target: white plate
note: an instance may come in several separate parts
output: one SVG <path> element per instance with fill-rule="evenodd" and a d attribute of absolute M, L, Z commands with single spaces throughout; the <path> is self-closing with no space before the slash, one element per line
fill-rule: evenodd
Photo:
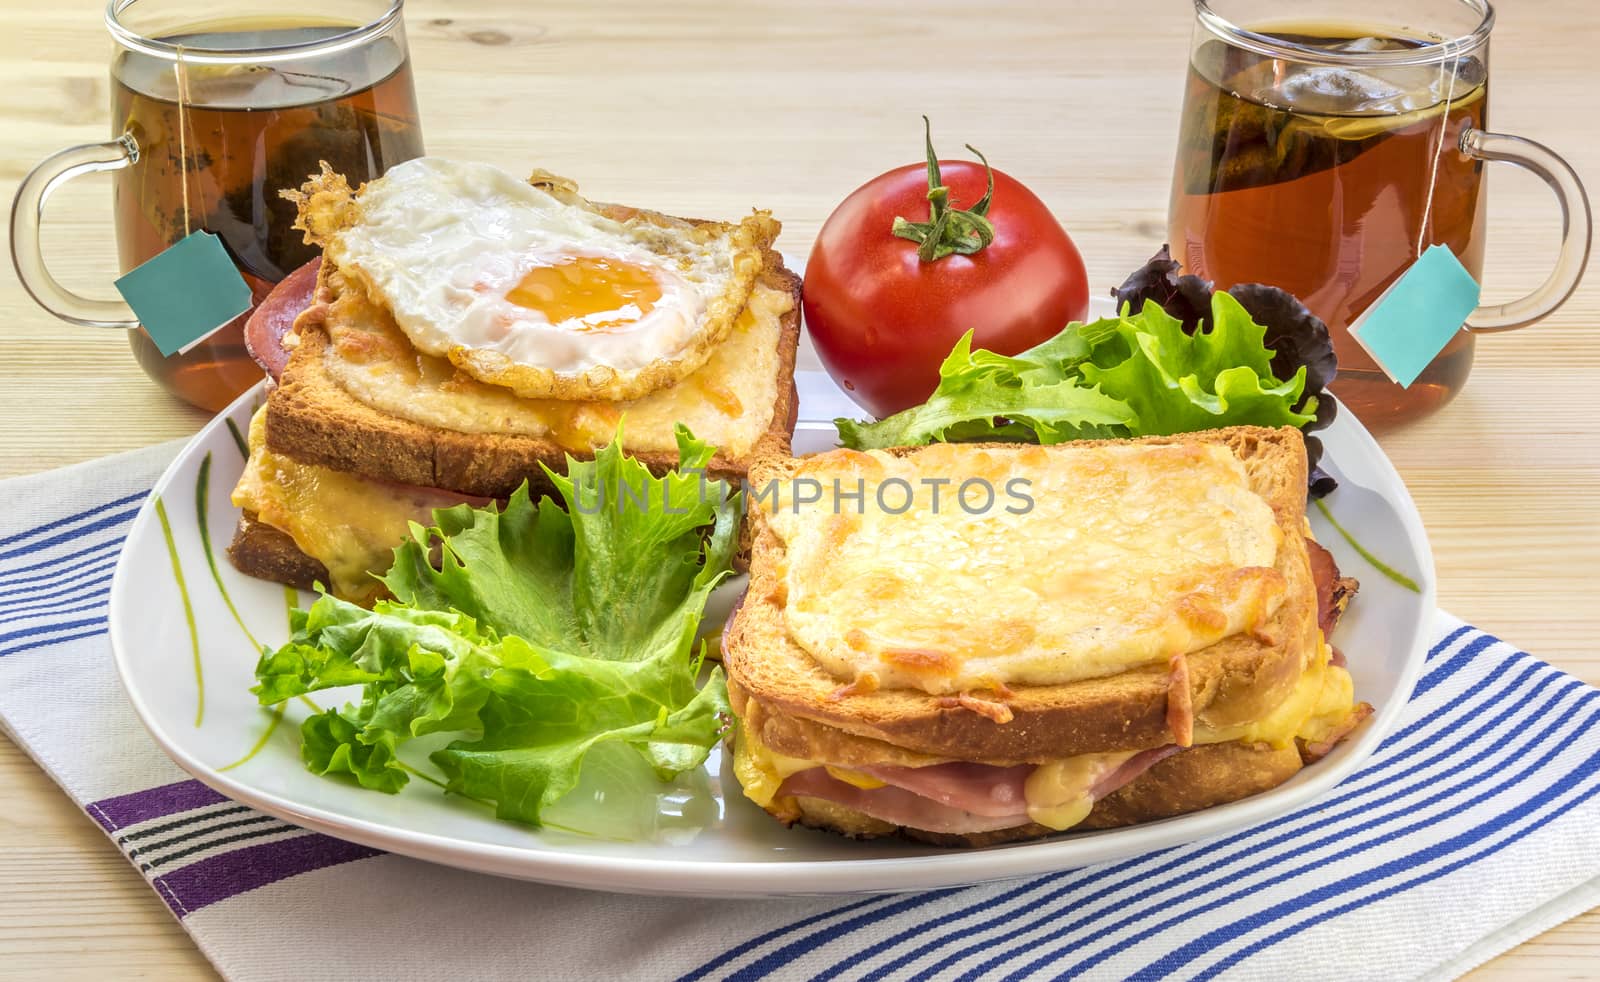
<path fill-rule="evenodd" d="M 119 672 L 139 717 L 181 768 L 228 796 L 309 829 L 409 856 L 497 875 L 596 889 L 659 894 L 737 896 L 903 891 L 1038 874 L 1123 858 L 1255 824 L 1306 803 L 1354 772 L 1393 725 L 1421 669 L 1435 599 L 1433 562 L 1420 518 L 1399 476 L 1370 435 L 1347 413 L 1323 434 L 1329 465 L 1342 484 L 1328 502 L 1342 524 L 1383 559 L 1421 584 L 1421 592 L 1408 591 L 1376 572 L 1312 509 L 1316 535 L 1363 586 L 1334 640 L 1348 656 L 1358 697 L 1375 705 L 1374 719 L 1331 755 L 1271 792 L 1202 812 L 1139 826 L 978 850 L 947 851 L 896 841 L 855 842 L 807 830 L 785 830 L 742 796 L 714 753 L 705 773 L 687 782 L 698 794 L 672 790 L 644 810 L 659 829 L 640 841 L 615 841 L 500 822 L 472 802 L 446 796 L 420 780 L 393 796 L 311 775 L 298 756 L 299 722 L 311 711 L 297 701 L 256 755 L 235 766 L 266 733 L 271 715 L 250 694 L 256 653 L 245 632 L 274 646 L 287 637 L 285 590 L 237 573 L 222 554 L 239 514 L 228 499 L 244 460 L 229 423 L 244 433 L 259 388 L 207 425 L 174 461 L 135 520 L 114 574 L 109 629 Z M 794 440 L 797 454 L 833 445 L 832 417 L 858 412 L 824 374 L 800 373 L 802 422 Z M 194 641 L 155 504 L 163 501 L 193 616 Z M 197 665 L 203 669 L 204 715 L 197 722 Z M 209 459 L 209 486 L 197 496 L 201 466 Z M 209 533 L 213 577 L 202 537 L 201 512 Z M 317 696 L 323 707 L 339 704 L 334 693 Z M 232 615 L 218 581 L 239 614 Z M 426 767 L 425 754 L 407 758 Z"/>

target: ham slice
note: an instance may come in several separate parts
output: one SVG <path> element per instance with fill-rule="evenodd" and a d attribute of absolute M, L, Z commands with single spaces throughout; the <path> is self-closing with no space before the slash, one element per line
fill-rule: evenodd
<path fill-rule="evenodd" d="M 389 482 L 373 482 L 383 487 L 393 500 L 406 502 L 414 507 L 420 516 L 417 520 L 426 525 L 432 523 L 432 512 L 436 509 L 442 509 L 465 503 L 477 508 L 484 508 L 498 499 L 477 496 L 425 486 L 397 484 Z"/>
<path fill-rule="evenodd" d="M 312 304 L 321 259 L 320 255 L 292 272 L 276 285 L 256 307 L 245 324 L 244 334 L 247 351 L 274 380 L 278 379 L 289 358 L 289 351 L 283 347 L 282 340 L 291 328 L 299 314 Z"/>
<path fill-rule="evenodd" d="M 1307 538 L 1306 543 L 1317 596 L 1319 626 L 1325 637 L 1330 637 L 1358 584 L 1354 579 L 1341 578 L 1339 570 L 1331 553 L 1314 540 Z"/>
<path fill-rule="evenodd" d="M 1177 745 L 1168 745 L 1139 752 L 1125 761 L 1117 768 L 1102 776 L 1090 789 L 1090 796 L 1097 801 L 1130 783 L 1162 760 L 1179 752 L 1184 748 Z"/>
<path fill-rule="evenodd" d="M 887 784 L 878 788 L 862 788 L 833 776 L 823 766 L 797 772 L 785 780 L 778 791 L 779 796 L 797 795 L 831 801 L 888 823 L 939 833 L 970 834 L 1016 827 L 1029 822 L 1024 785 L 1034 765 L 999 766 L 957 762 L 921 767 L 875 766 L 858 770 Z M 1140 751 L 1096 778 L 1086 791 L 1096 802 L 1134 780 L 1158 762 L 1182 750 L 1176 744 Z"/>
<path fill-rule="evenodd" d="M 860 769 L 872 777 L 954 809 L 989 817 L 1015 816 L 1026 813 L 1024 783 L 1034 767 L 1030 765 L 1003 767 L 973 763 L 953 762 L 921 767 L 879 766 Z"/>
<path fill-rule="evenodd" d="M 799 772 L 786 779 L 778 791 L 781 796 L 796 795 L 831 801 L 889 823 L 938 833 L 967 834 L 1017 827 L 1029 821 L 1025 808 L 1019 803 L 1011 813 L 1003 815 L 978 815 L 945 805 L 917 793 L 891 785 L 866 790 L 840 780 L 819 767 Z"/>

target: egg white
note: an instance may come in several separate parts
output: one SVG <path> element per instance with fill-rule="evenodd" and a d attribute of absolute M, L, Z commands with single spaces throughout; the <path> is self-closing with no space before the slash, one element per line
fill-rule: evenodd
<path fill-rule="evenodd" d="M 363 280 L 373 301 L 386 307 L 417 350 L 442 357 L 461 352 L 496 352 L 512 364 L 575 378 L 598 368 L 623 377 L 682 356 L 696 345 L 709 300 L 726 293 L 733 278 L 733 252 L 727 236 L 701 241 L 654 224 L 614 221 L 581 199 L 565 200 L 489 165 L 421 157 L 398 165 L 362 189 L 355 202 L 359 216 L 325 245 L 328 258 Z M 558 265 L 582 257 L 610 259 L 644 268 L 660 287 L 661 296 L 646 313 L 628 305 L 604 318 L 612 323 L 600 330 L 575 318 L 552 323 L 542 312 L 515 304 L 505 296 L 533 266 Z"/>

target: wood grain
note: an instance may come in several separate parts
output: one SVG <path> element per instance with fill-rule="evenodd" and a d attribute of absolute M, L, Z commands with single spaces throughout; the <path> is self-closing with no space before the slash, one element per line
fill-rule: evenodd
<path fill-rule="evenodd" d="M 579 178 L 590 193 L 682 214 L 733 215 L 759 204 L 785 220 L 782 248 L 802 256 L 831 206 L 870 175 L 920 157 L 919 113 L 930 113 L 947 154 L 970 141 L 1049 202 L 1083 249 L 1097 290 L 1117 281 L 1161 243 L 1190 20 L 1186 3 L 986 2 L 981 11 L 957 2 L 680 3 L 480 0 L 412 0 L 406 12 L 429 152 L 486 160 L 518 171 L 536 165 Z M 1443 606 L 1592 682 L 1600 682 L 1600 604 L 1593 571 L 1600 567 L 1600 526 L 1589 516 L 1600 493 L 1600 277 L 1592 276 L 1561 312 L 1526 332 L 1482 340 L 1473 380 L 1458 401 L 1433 418 L 1382 439 L 1416 497 L 1436 550 Z M 98 831 L 13 745 L 0 744 L 0 962 L 11 976 L 205 978 L 209 969 L 158 901 Z M 143 379 L 119 333 L 66 327 L 39 311 L 7 270 L 0 288 L 0 477 L 63 465 L 193 432 L 205 421 Z M 100 0 L 7 1 L 0 41 L 0 199 L 38 159 L 68 144 L 108 139 L 106 60 Z M 1578 100 L 1592 91 L 1600 5 L 1526 1 L 1502 8 L 1495 38 L 1492 127 L 1551 144 L 1600 190 L 1600 130 Z M 1492 170 L 1486 299 L 1507 299 L 1538 283 L 1554 255 L 1556 210 L 1540 182 L 1503 166 Z M 115 273 L 107 181 L 92 177 L 60 192 L 48 213 L 47 255 L 61 280 L 101 296 Z M 1600 977 L 1600 913 L 1589 913 L 1489 963 L 1472 978 Z"/>

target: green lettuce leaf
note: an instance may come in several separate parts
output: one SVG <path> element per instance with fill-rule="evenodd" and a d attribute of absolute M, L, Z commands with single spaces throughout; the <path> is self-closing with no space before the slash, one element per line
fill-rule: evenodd
<path fill-rule="evenodd" d="M 1293 411 L 1305 386 L 1304 366 L 1288 381 L 1280 382 L 1271 375 L 1272 352 L 1263 344 L 1265 328 L 1255 323 L 1232 296 L 1221 292 L 1212 295 L 1212 328 L 1186 334 L 1181 322 L 1150 301 L 1139 316 L 1120 318 L 1116 334 L 1098 346 L 1081 369 L 1084 380 L 1125 401 L 1137 415 L 1133 435 L 1162 435 L 1235 425 L 1300 426 L 1314 418 L 1314 404 L 1308 414 Z"/>
<path fill-rule="evenodd" d="M 435 512 L 433 526 L 414 524 L 383 581 L 395 598 L 367 610 L 325 594 L 294 618 L 291 641 L 258 661 L 256 693 L 263 706 L 319 689 L 362 685 L 362 702 L 312 716 L 302 727 L 302 756 L 315 773 L 350 776 L 364 787 L 395 793 L 409 778 L 397 755 L 405 741 L 430 733 L 455 733 L 459 737 L 431 756 L 456 792 L 493 803 L 502 817 L 538 825 L 544 809 L 578 785 L 586 754 L 601 744 L 627 746 L 664 781 L 703 763 L 729 717 L 725 681 L 718 667 L 698 685 L 703 654 L 694 641 L 711 591 L 731 570 L 742 501 L 725 483 L 703 479 L 714 450 L 679 427 L 680 468 L 659 478 L 613 443 L 589 461 L 569 460 L 567 475 L 548 474 L 562 500 L 532 500 L 524 484 L 501 508 L 460 506 Z"/>
<path fill-rule="evenodd" d="M 308 767 L 317 774 L 349 774 L 365 788 L 396 792 L 409 780 L 394 754 L 401 742 L 414 736 L 479 727 L 478 712 L 489 694 L 483 683 L 489 671 L 506 663 L 501 644 L 482 632 L 473 620 L 460 612 L 420 610 L 380 600 L 371 611 L 323 593 L 308 611 L 296 611 L 292 640 L 277 650 L 264 653 L 256 669 L 258 683 L 253 690 L 263 706 L 310 692 L 356 684 L 364 685 L 362 705 L 315 714 L 302 724 L 302 755 Z"/>
<path fill-rule="evenodd" d="M 370 730 L 359 710 L 347 707 L 343 710 L 329 710 L 309 717 L 302 726 L 302 758 L 310 771 L 321 776 L 347 774 L 365 788 L 395 794 L 408 783 L 410 777 L 400 765 L 396 756 L 398 737 L 393 731 Z"/>
<path fill-rule="evenodd" d="M 356 684 L 394 682 L 414 673 L 413 660 L 427 658 L 454 671 L 455 666 L 478 646 L 492 642 L 470 617 L 456 611 L 419 609 L 379 600 L 370 610 L 323 593 L 309 610 L 293 612 L 291 640 L 279 649 L 263 653 L 256 668 L 257 685 L 252 689 L 263 706 L 314 691 Z"/>
<path fill-rule="evenodd" d="M 1039 346 L 1013 358 L 970 348 L 972 332 L 966 333 L 941 365 L 939 386 L 927 402 L 874 423 L 836 419 L 842 445 L 858 450 L 972 440 L 1010 440 L 1051 443 L 1073 439 L 1119 436 L 1134 419 L 1134 411 L 1124 402 L 1085 382 L 1077 370 L 1091 352 L 1077 325 Z"/>
<path fill-rule="evenodd" d="M 576 787 L 585 755 L 600 743 L 622 742 L 636 750 L 663 781 L 702 764 L 721 733 L 729 707 L 721 668 L 713 669 L 705 686 L 696 692 L 695 678 L 700 662 L 658 656 L 638 661 L 605 661 L 553 653 L 547 672 L 508 670 L 495 673 L 490 682 L 492 693 L 483 710 L 483 737 L 455 742 L 430 757 L 448 777 L 450 790 L 496 803 L 497 816 L 538 825 L 542 811 Z"/>
<path fill-rule="evenodd" d="M 874 423 L 836 420 L 842 445 L 857 449 L 982 440 L 1052 444 L 1070 440 L 1167 434 L 1240 424 L 1301 426 L 1315 418 L 1316 399 L 1303 400 L 1305 368 L 1285 382 L 1272 377 L 1272 352 L 1262 343 L 1265 332 L 1231 296 L 1214 294 L 1212 328 L 1190 334 L 1155 302 L 1147 302 L 1141 312 L 1066 327 L 1059 335 L 1016 356 L 970 349 L 970 333 L 959 342 L 940 368 L 940 382 L 928 401 Z"/>

